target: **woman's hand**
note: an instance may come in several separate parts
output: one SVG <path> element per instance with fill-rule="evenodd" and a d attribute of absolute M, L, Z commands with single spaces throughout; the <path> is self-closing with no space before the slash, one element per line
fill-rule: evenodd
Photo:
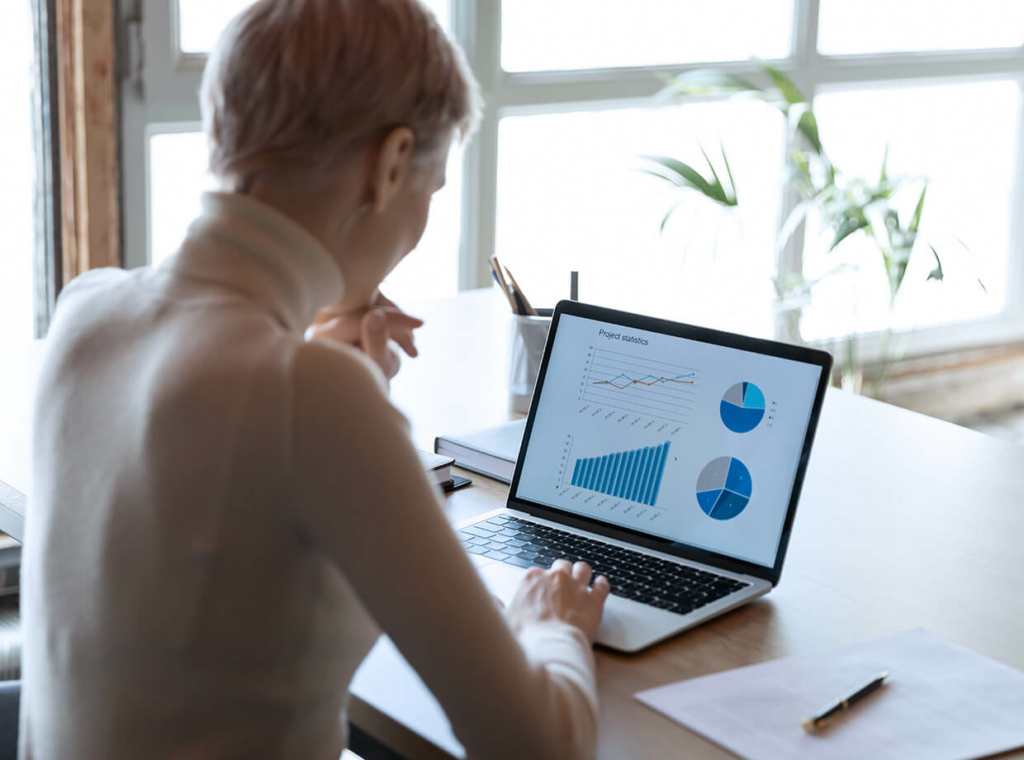
<path fill-rule="evenodd" d="M 610 591 L 610 584 L 605 576 L 595 578 L 592 587 L 588 586 L 592 572 L 590 566 L 584 562 L 578 562 L 572 565 L 566 560 L 556 560 L 550 569 L 545 571 L 537 567 L 528 570 L 506 612 L 507 619 L 516 633 L 530 624 L 551 620 L 566 622 L 581 629 L 592 644 L 595 640 L 602 616 L 605 602 Z"/>
<path fill-rule="evenodd" d="M 306 333 L 307 340 L 324 337 L 359 348 L 377 364 L 389 380 L 397 374 L 400 364 L 400 356 L 389 346 L 392 339 L 412 358 L 418 355 L 414 340 L 413 331 L 424 324 L 422 320 L 408 315 L 383 295 L 379 295 L 373 305 L 355 311 L 345 312 L 333 306 L 320 310 Z"/>

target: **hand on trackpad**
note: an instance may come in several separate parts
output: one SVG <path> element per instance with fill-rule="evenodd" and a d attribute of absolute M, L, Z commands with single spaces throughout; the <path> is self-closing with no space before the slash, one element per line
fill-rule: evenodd
<path fill-rule="evenodd" d="M 518 587 L 526 571 L 522 569 L 498 562 L 493 562 L 478 569 L 488 589 L 502 608 L 507 608 L 513 598 Z M 600 626 L 602 634 L 607 630 L 617 630 L 623 627 L 624 623 L 616 612 L 605 606 Z"/>

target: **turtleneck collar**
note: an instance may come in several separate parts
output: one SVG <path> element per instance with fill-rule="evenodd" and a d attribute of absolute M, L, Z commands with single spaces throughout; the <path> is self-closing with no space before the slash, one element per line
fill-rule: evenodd
<path fill-rule="evenodd" d="M 309 325 L 318 309 L 340 300 L 343 292 L 341 271 L 324 246 L 309 232 L 280 212 L 248 196 L 232 193 L 210 192 L 202 196 L 202 214 L 192 224 L 178 253 L 167 260 L 165 266 L 185 275 L 216 282 L 245 293 L 266 306 L 287 330 L 301 332 Z"/>

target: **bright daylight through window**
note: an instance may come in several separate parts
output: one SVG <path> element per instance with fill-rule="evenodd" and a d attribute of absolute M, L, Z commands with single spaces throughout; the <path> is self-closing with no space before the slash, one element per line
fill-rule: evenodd
<path fill-rule="evenodd" d="M 422 244 L 385 282 L 385 291 L 400 303 L 490 284 L 486 258 L 495 253 L 512 269 L 535 305 L 548 306 L 568 294 L 569 270 L 578 270 L 583 300 L 762 336 L 779 335 L 826 342 L 888 329 L 929 333 L 932 349 L 983 342 L 993 329 L 1024 334 L 1024 320 L 1015 309 L 1018 279 L 1012 254 L 1021 242 L 1011 223 L 1018 200 L 1021 58 L 1006 53 L 1024 43 L 1024 5 L 996 0 L 906 0 L 902 2 L 825 0 L 653 0 L 631 4 L 615 0 L 434 0 L 428 4 L 466 49 L 489 105 L 480 132 L 466 154 L 455 151 Z M 830 234 L 812 212 L 804 232 L 781 245 L 780 227 L 800 198 L 786 163 L 797 143 L 779 109 L 756 98 L 704 92 L 702 97 L 654 98 L 666 76 L 721 66 L 754 82 L 768 83 L 756 60 L 773 61 L 810 99 L 839 189 L 877 180 L 888 149 L 887 174 L 900 183 L 890 203 L 905 228 L 926 183 L 927 196 L 907 273 L 893 303 L 879 247 L 863 228 L 829 252 Z M 130 193 L 126 224 L 145 227 L 127 238 L 146 242 L 127 252 L 129 263 L 157 262 L 174 251 L 198 208 L 198 194 L 208 183 L 195 93 L 202 59 L 229 18 L 252 0 L 177 0 L 177 12 L 156 23 L 176 24 L 165 32 L 194 65 L 181 69 L 175 56 L 145 62 L 160 75 L 148 89 L 142 126 L 148 167 L 143 213 L 133 213 Z M 644 174 L 644 156 L 665 155 L 735 183 L 737 205 L 717 203 Z M 779 288 L 792 282 L 814 283 L 809 293 L 784 302 L 801 308 L 795 323 L 780 306 Z M 943 282 L 936 279 L 930 244 L 941 259 Z"/>
<path fill-rule="evenodd" d="M 0 203 L 3 237 L 0 247 L 0 344 L 29 341 L 34 335 L 34 293 L 35 229 L 34 210 L 36 163 L 32 111 L 34 80 L 31 0 L 9 0 L 5 5 L 5 21 L 0 27 L 0 99 L 4 104 L 4 114 L 0 122 L 0 164 L 3 168 L 4 180 L 0 185 Z"/>

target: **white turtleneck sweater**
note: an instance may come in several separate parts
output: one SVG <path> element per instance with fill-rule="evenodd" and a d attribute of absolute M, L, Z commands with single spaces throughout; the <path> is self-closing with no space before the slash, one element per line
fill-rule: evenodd
<path fill-rule="evenodd" d="M 515 637 L 461 548 L 408 438 L 406 420 L 389 404 L 385 379 L 356 349 L 325 341 L 303 342 L 303 331 L 318 308 L 338 300 L 344 287 L 339 269 L 322 245 L 288 218 L 246 196 L 209 194 L 180 251 L 157 269 L 93 271 L 76 279 L 63 291 L 50 333 L 37 396 L 33 487 L 24 552 L 22 754 L 34 758 L 338 758 L 346 740 L 345 710 L 350 679 L 382 630 L 390 636 L 442 704 L 470 758 L 567 758 L 592 755 L 597 715 L 592 653 L 580 630 L 557 622 L 534 625 Z"/>

